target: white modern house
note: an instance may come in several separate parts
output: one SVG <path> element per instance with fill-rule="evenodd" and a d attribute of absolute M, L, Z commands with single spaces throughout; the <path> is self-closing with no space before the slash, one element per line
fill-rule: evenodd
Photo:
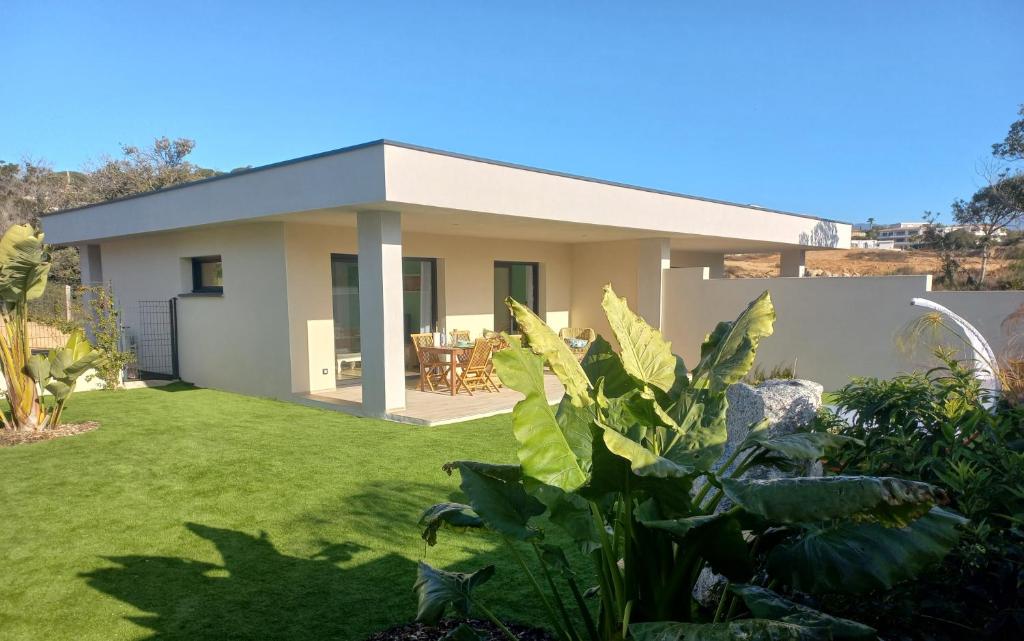
<path fill-rule="evenodd" d="M 602 285 L 609 282 L 653 325 L 663 321 L 663 279 L 669 267 L 705 267 L 712 278 L 722 275 L 725 253 L 780 252 L 782 276 L 801 277 L 806 250 L 849 247 L 851 226 L 826 219 L 636 187 L 380 140 L 88 207 L 54 213 L 43 219 L 47 242 L 79 246 L 83 282 L 110 282 L 132 332 L 146 325 L 144 301 L 176 301 L 176 349 L 181 378 L 203 386 L 292 400 L 325 397 L 342 385 L 361 389 L 362 414 L 385 416 L 407 406 L 407 373 L 416 365 L 408 336 L 412 332 L 467 329 L 476 337 L 486 329 L 515 330 L 502 301 L 509 294 L 531 305 L 552 327 L 590 327 L 608 335 L 599 304 Z"/>

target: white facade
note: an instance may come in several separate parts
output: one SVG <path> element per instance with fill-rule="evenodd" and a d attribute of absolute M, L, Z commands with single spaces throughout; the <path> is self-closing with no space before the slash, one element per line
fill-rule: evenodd
<path fill-rule="evenodd" d="M 83 279 L 111 282 L 129 325 L 136 321 L 134 302 L 177 298 L 180 376 L 199 385 L 280 398 L 333 388 L 340 374 L 339 341 L 348 340 L 334 311 L 349 290 L 358 292 L 358 322 L 364 411 L 378 416 L 405 404 L 403 355 L 408 349 L 410 283 L 433 295 L 415 303 L 437 329 L 468 329 L 474 336 L 503 322 L 496 314 L 507 291 L 498 275 L 512 270 L 533 275 L 529 295 L 539 314 L 553 327 L 586 326 L 608 335 L 599 306 L 601 286 L 609 282 L 654 325 L 662 323 L 664 274 L 670 266 L 704 266 L 719 270 L 726 253 L 780 251 L 783 275 L 802 276 L 806 250 L 849 247 L 850 225 L 813 217 L 684 196 L 477 159 L 385 141 L 380 141 L 45 217 L 43 224 L 49 242 L 81 246 Z M 222 291 L 195 291 L 196 259 L 217 260 Z M 359 278 L 339 289 L 338 279 L 357 264 Z M 424 265 L 423 272 L 405 273 L 409 261 Z"/>

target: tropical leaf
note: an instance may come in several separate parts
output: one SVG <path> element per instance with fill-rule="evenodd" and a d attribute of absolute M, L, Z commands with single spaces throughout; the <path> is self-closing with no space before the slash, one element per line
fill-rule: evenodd
<path fill-rule="evenodd" d="M 34 354 L 28 360 L 25 368 L 28 375 L 35 381 L 40 384 L 44 384 L 50 376 L 50 371 L 49 362 L 46 357 L 40 354 Z"/>
<path fill-rule="evenodd" d="M 479 528 L 484 526 L 483 520 L 468 505 L 450 502 L 433 505 L 425 511 L 418 522 L 425 527 L 421 537 L 431 546 L 436 545 L 436 533 L 444 525 L 455 528 Z"/>
<path fill-rule="evenodd" d="M 784 478 L 765 480 L 723 478 L 722 483 L 726 496 L 746 510 L 775 523 L 802 523 L 844 518 L 856 521 L 877 522 L 888 527 L 902 527 L 925 514 L 937 503 L 944 501 L 945 495 L 942 490 L 926 483 L 883 477 L 851 476 L 808 478 Z"/>
<path fill-rule="evenodd" d="M 580 548 L 584 554 L 588 554 L 600 547 L 600 536 L 595 524 L 589 503 L 581 496 L 575 493 L 567 493 L 556 490 L 550 494 L 540 499 L 548 506 L 548 517 L 551 522 L 565 531 Z"/>
<path fill-rule="evenodd" d="M 560 337 L 529 308 L 509 297 L 505 302 L 515 317 L 517 324 L 528 339 L 530 349 L 536 354 L 543 356 L 553 372 L 562 383 L 574 404 L 582 406 L 590 404 L 591 400 L 589 394 L 590 382 L 579 361 L 569 348 L 565 341 Z"/>
<path fill-rule="evenodd" d="M 888 589 L 897 583 L 915 578 L 920 572 L 940 561 L 959 540 L 958 526 L 966 522 L 964 518 L 934 507 L 929 513 L 903 528 L 887 527 L 877 523 L 845 523 L 812 532 L 791 543 L 775 547 L 768 556 L 768 571 L 774 577 L 795 589 L 811 593 L 862 593 L 878 589 Z"/>
<path fill-rule="evenodd" d="M 715 572 L 735 581 L 749 580 L 753 571 L 753 562 L 739 522 L 735 515 L 727 512 L 717 514 L 671 519 L 649 520 L 639 519 L 645 528 L 666 531 L 680 541 L 685 549 L 693 549 L 704 558 Z"/>
<path fill-rule="evenodd" d="M 512 415 L 513 433 L 519 444 L 517 455 L 522 466 L 523 474 L 542 483 L 567 491 L 572 491 L 586 483 L 588 476 L 584 466 L 589 466 L 590 453 L 584 445 L 567 435 L 547 400 L 543 379 L 543 359 L 524 348 L 509 348 L 496 353 L 493 358 L 499 378 L 508 387 L 525 395 L 515 406 Z"/>
<path fill-rule="evenodd" d="M 51 393 L 56 400 L 61 401 L 67 399 L 71 394 L 73 390 L 72 386 L 59 380 L 50 380 L 45 385 L 45 389 Z"/>
<path fill-rule="evenodd" d="M 823 627 L 831 630 L 832 638 L 838 641 L 869 641 L 877 638 L 875 629 L 852 620 L 835 617 L 789 600 L 768 589 L 753 585 L 734 585 L 728 587 L 732 592 L 740 596 L 753 616 L 757 618 L 779 620 L 811 627 Z"/>
<path fill-rule="evenodd" d="M 740 619 L 732 622 L 703 624 L 664 622 L 630 624 L 629 629 L 632 641 L 831 641 L 831 636 L 827 628 L 814 628 L 777 621 L 762 619 Z"/>
<path fill-rule="evenodd" d="M 753 364 L 759 342 L 763 338 L 771 335 L 776 316 L 769 293 L 765 291 L 740 314 L 735 321 L 719 323 L 701 347 L 701 360 L 692 373 L 692 384 L 697 387 L 723 391 L 730 385 L 740 381 L 749 371 Z"/>
<path fill-rule="evenodd" d="M 793 460 L 805 460 L 816 461 L 849 445 L 854 444 L 864 446 L 863 442 L 855 438 L 824 432 L 805 432 L 788 434 L 777 436 L 769 436 L 766 430 L 753 429 L 748 437 L 740 447 L 743 449 L 757 446 L 778 454 Z"/>
<path fill-rule="evenodd" d="M 620 357 L 625 371 L 642 383 L 668 392 L 676 382 L 676 359 L 671 350 L 671 343 L 663 338 L 661 332 L 651 326 L 638 315 L 629 309 L 625 298 L 618 297 L 610 285 L 606 285 L 602 302 L 609 324 L 620 346 Z"/>
<path fill-rule="evenodd" d="M 36 299 L 40 297 L 45 289 L 50 266 L 43 250 L 43 234 L 34 230 L 31 225 L 12 225 L 0 239 L 0 299 L 9 304 Z"/>
<path fill-rule="evenodd" d="M 688 476 L 694 473 L 694 469 L 677 463 L 667 458 L 661 457 L 634 440 L 612 428 L 598 423 L 603 429 L 603 441 L 608 450 L 614 454 L 629 461 L 632 472 L 640 477 L 675 478 Z"/>
<path fill-rule="evenodd" d="M 603 380 L 603 393 L 608 397 L 614 398 L 628 393 L 638 388 L 638 383 L 626 371 L 619 356 L 612 348 L 608 341 L 599 335 L 589 348 L 581 363 L 582 368 L 593 385 L 597 385 L 599 380 Z"/>
<path fill-rule="evenodd" d="M 468 496 L 470 506 L 488 528 L 513 539 L 524 540 L 540 537 L 542 532 L 529 525 L 529 519 L 545 512 L 545 505 L 527 493 L 522 483 L 521 469 L 517 466 L 496 465 L 465 461 L 458 461 L 445 465 L 446 470 L 458 469 L 461 477 L 460 489 Z"/>
<path fill-rule="evenodd" d="M 418 563 L 417 578 L 414 588 L 418 595 L 418 608 L 416 621 L 430 625 L 436 625 L 442 617 L 447 607 L 451 605 L 454 611 L 463 616 L 468 615 L 471 603 L 471 594 L 474 589 L 488 580 L 494 575 L 495 569 L 493 564 L 473 573 L 450 572 L 434 568 L 422 561 Z"/>

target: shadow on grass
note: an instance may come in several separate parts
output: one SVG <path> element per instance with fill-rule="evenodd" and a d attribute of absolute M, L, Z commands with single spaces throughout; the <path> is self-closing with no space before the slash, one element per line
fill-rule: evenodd
<path fill-rule="evenodd" d="M 149 638 L 164 641 L 205 641 L 239 639 L 285 639 L 304 640 L 353 639 L 352 632 L 370 620 L 395 621 L 396 615 L 381 601 L 380 586 L 398 577 L 410 584 L 415 574 L 415 563 L 395 553 L 344 569 L 336 564 L 350 561 L 365 547 L 351 543 L 329 544 L 311 558 L 291 557 L 278 551 L 265 533 L 256 536 L 237 531 L 190 523 L 185 526 L 194 534 L 213 543 L 223 559 L 223 566 L 184 558 L 140 555 L 105 557 L 117 567 L 102 568 L 81 575 L 91 587 L 148 613 L 127 619 L 156 633 Z"/>

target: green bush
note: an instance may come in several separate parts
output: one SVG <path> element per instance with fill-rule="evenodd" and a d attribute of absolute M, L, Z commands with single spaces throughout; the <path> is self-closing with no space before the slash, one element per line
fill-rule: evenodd
<path fill-rule="evenodd" d="M 895 638 L 960 639 L 969 633 L 980 638 L 1024 638 L 1024 540 L 1020 529 L 1024 522 L 1024 409 L 1001 405 L 992 411 L 970 370 L 947 358 L 944 367 L 925 373 L 902 375 L 890 380 L 856 379 L 834 395 L 837 412 L 846 418 L 824 413 L 820 426 L 831 433 L 858 439 L 846 442 L 830 459 L 829 464 L 843 474 L 894 475 L 933 484 L 947 491 L 951 508 L 970 518 L 965 537 L 938 572 L 913 585 L 858 603 L 845 604 L 844 613 L 888 628 Z"/>

